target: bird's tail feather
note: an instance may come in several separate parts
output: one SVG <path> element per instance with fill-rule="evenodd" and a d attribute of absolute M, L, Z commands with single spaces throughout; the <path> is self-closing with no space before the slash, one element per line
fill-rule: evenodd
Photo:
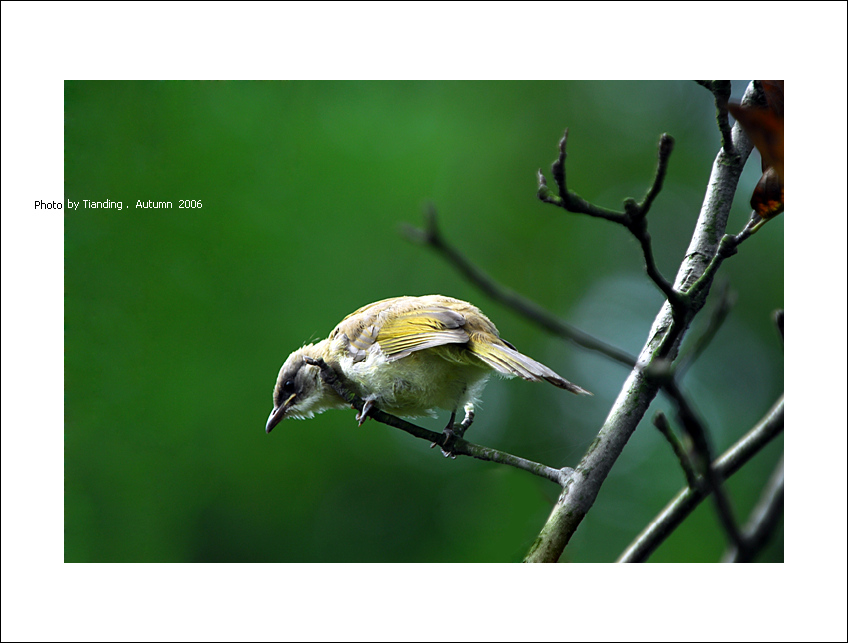
<path fill-rule="evenodd" d="M 558 387 L 576 394 L 593 395 L 588 391 L 568 381 L 546 366 L 519 352 L 510 346 L 497 344 L 489 342 L 476 342 L 472 341 L 470 347 L 471 352 L 496 371 L 508 376 L 518 376 L 529 381 L 546 381 Z"/>

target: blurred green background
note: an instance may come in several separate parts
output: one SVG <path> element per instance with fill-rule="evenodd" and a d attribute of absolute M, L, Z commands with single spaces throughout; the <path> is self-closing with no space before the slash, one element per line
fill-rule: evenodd
<path fill-rule="evenodd" d="M 374 421 L 357 428 L 353 411 L 331 411 L 307 421 L 286 421 L 267 436 L 264 431 L 277 371 L 289 353 L 307 341 L 323 338 L 346 314 L 369 302 L 392 296 L 439 293 L 477 304 L 518 348 L 596 394 L 580 399 L 550 386 L 492 379 L 468 439 L 558 467 L 575 465 L 595 436 L 627 374 L 627 369 L 556 339 L 484 296 L 439 257 L 398 234 L 401 222 L 420 224 L 425 204 L 435 204 L 445 236 L 491 276 L 587 331 L 637 354 L 662 300 L 644 274 L 638 245 L 623 229 L 548 206 L 535 199 L 537 168 L 549 171 L 563 128 L 569 127 L 568 185 L 593 203 L 618 208 L 626 196 L 643 197 L 653 175 L 658 137 L 666 131 L 677 140 L 666 184 L 649 217 L 659 267 L 672 280 L 689 241 L 719 141 L 711 94 L 691 82 L 65 82 L 65 200 L 123 201 L 124 209 L 65 209 L 65 562 L 520 561 L 534 540 L 558 493 L 554 484 L 506 467 L 464 458 L 447 460 L 427 444 Z M 783 304 L 783 216 L 766 226 L 721 268 L 739 301 L 711 346 L 683 381 L 709 427 L 716 452 L 724 451 L 761 417 L 783 391 L 783 347 L 769 315 Z M 658 398 L 630 442 L 562 559 L 578 562 L 612 561 L 685 482 L 670 449 L 648 420 L 667 403 Z M 652 561 L 716 561 L 725 547 L 711 504 L 705 502 L 653 556 Z M 782 436 L 728 483 L 738 515 L 746 517 L 783 450 Z M 753 153 L 732 210 L 730 231 L 743 228 L 760 162 Z M 783 561 L 782 528 L 760 560 Z M 135 209 L 137 200 L 172 201 L 174 210 Z M 200 209 L 176 209 L 180 199 L 200 200 Z M 439 431 L 448 415 L 420 422 Z M 692 331 L 705 325 L 710 303 Z M 737 99 L 746 84 L 734 82 Z"/>

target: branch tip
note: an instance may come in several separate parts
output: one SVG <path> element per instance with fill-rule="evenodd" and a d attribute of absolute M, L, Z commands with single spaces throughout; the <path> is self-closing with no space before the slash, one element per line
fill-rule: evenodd
<path fill-rule="evenodd" d="M 673 150 L 675 142 L 675 140 L 672 136 L 667 133 L 663 133 L 660 138 L 659 147 L 659 154 L 661 158 L 669 156 Z"/>
<path fill-rule="evenodd" d="M 565 169 L 566 149 L 568 133 L 568 128 L 566 128 L 563 135 L 558 144 L 559 152 L 557 159 L 552 163 L 552 174 L 559 191 L 559 196 L 564 201 L 568 199 L 568 195 L 565 176 Z"/>

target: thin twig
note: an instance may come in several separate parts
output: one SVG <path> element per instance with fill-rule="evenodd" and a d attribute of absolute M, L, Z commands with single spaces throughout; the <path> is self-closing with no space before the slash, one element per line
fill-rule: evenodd
<path fill-rule="evenodd" d="M 647 224 L 645 219 L 640 219 L 631 223 L 625 224 L 639 242 L 642 249 L 646 267 L 646 272 L 653 282 L 659 288 L 671 305 L 673 312 L 677 313 L 684 304 L 680 294 L 673 287 L 671 283 L 664 278 L 656 265 L 651 246 L 651 237 L 647 230 Z"/>
<path fill-rule="evenodd" d="M 706 497 L 708 492 L 706 487 L 686 487 L 679 492 L 657 517 L 653 519 L 619 557 L 618 562 L 644 562 Z M 722 479 L 727 479 L 738 471 L 784 429 L 784 400 L 782 396 L 755 426 L 713 463 L 713 468 Z"/>
<path fill-rule="evenodd" d="M 713 94 L 716 107 L 716 116 L 717 122 L 722 138 L 722 146 L 727 154 L 734 154 L 731 130 L 729 122 L 727 105 L 731 95 L 732 86 L 730 80 L 715 80 L 711 81 L 695 81 L 705 87 Z"/>
<path fill-rule="evenodd" d="M 663 435 L 669 443 L 683 470 L 689 487 L 695 487 L 699 485 L 698 476 L 693 467 L 687 451 L 672 429 L 665 415 L 661 412 L 657 412 L 653 419 L 654 425 Z"/>
<path fill-rule="evenodd" d="M 559 155 L 552 165 L 552 174 L 557 185 L 559 195 L 555 197 L 540 169 L 537 176 L 538 180 L 537 197 L 543 201 L 561 207 L 570 212 L 604 219 L 625 226 L 639 242 L 643 253 L 647 274 L 672 305 L 676 313 L 685 302 L 669 281 L 664 278 L 656 265 L 651 246 L 651 238 L 648 232 L 646 215 L 662 187 L 667 171 L 670 156 L 674 146 L 673 138 L 665 133 L 661 136 L 658 148 L 658 162 L 652 184 L 642 202 L 638 203 L 632 198 L 625 199 L 623 212 L 619 212 L 594 205 L 567 188 L 565 165 L 568 128 L 559 142 Z"/>
<path fill-rule="evenodd" d="M 697 339 L 691 350 L 678 358 L 675 370 L 677 379 L 681 380 L 684 374 L 709 345 L 726 319 L 735 302 L 735 294 L 730 290 L 728 281 L 724 281 L 719 288 L 718 299 L 705 330 Z"/>
<path fill-rule="evenodd" d="M 664 390 L 674 402 L 677 408 L 679 418 L 684 430 L 692 441 L 698 470 L 714 500 L 718 517 L 731 544 L 741 551 L 747 551 L 748 546 L 738 527 L 729 499 L 722 484 L 723 480 L 710 465 L 712 461 L 711 452 L 706 428 L 677 384 L 673 370 L 669 369 L 653 368 L 651 378 L 659 379 Z M 660 371 L 665 371 L 664 375 L 656 375 Z"/>
<path fill-rule="evenodd" d="M 724 260 L 738 253 L 738 246 L 759 229 L 756 222 L 760 218 L 752 211 L 752 218 L 737 235 L 724 234 L 714 254 L 700 277 L 692 283 L 690 287 L 685 291 L 685 296 L 695 305 L 702 305 L 706 295 L 705 286 L 709 288 L 713 281 L 717 272 Z"/>
<path fill-rule="evenodd" d="M 781 459 L 764 490 L 759 501 L 751 513 L 750 519 L 743 529 L 743 533 L 747 546 L 746 551 L 741 551 L 731 546 L 723 558 L 723 562 L 751 562 L 767 543 L 773 534 L 783 513 L 784 495 L 784 473 L 783 460 Z"/>
<path fill-rule="evenodd" d="M 667 173 L 670 156 L 674 146 L 674 139 L 666 133 L 661 135 L 658 150 L 658 162 L 656 171 L 654 181 L 645 198 L 639 205 L 639 214 L 644 218 L 647 214 L 654 200 L 661 190 Z"/>
<path fill-rule="evenodd" d="M 402 229 L 402 233 L 413 242 L 424 244 L 437 251 L 452 265 L 481 290 L 493 299 L 503 304 L 552 333 L 588 350 L 599 353 L 615 361 L 630 367 L 634 367 L 636 360 L 634 356 L 591 335 L 567 323 L 527 298 L 501 285 L 473 264 L 454 247 L 445 240 L 438 226 L 436 211 L 431 205 L 425 214 L 425 227 L 421 229 L 406 224 Z"/>
<path fill-rule="evenodd" d="M 572 472 L 569 468 L 556 469 L 502 451 L 468 442 L 461 438 L 453 438 L 450 442 L 449 451 L 446 455 L 463 455 L 516 467 L 564 486 Z M 374 406 L 370 406 L 366 416 L 379 422 L 404 431 L 418 438 L 426 440 L 435 445 L 445 445 L 447 435 L 434 432 L 382 411 Z M 365 405 L 363 400 L 349 389 L 341 374 L 328 365 L 324 360 L 304 357 L 306 363 L 319 367 L 323 381 L 329 386 L 354 408 L 361 413 Z"/>
<path fill-rule="evenodd" d="M 559 153 L 558 158 L 552 163 L 552 172 L 560 196 L 555 196 L 548 186 L 541 169 L 537 173 L 538 184 L 537 197 L 542 201 L 556 205 L 565 209 L 570 212 L 584 214 L 618 223 L 623 224 L 625 217 L 624 213 L 597 206 L 587 201 L 574 192 L 567 189 L 565 171 L 566 148 L 568 133 L 567 127 L 558 145 Z"/>

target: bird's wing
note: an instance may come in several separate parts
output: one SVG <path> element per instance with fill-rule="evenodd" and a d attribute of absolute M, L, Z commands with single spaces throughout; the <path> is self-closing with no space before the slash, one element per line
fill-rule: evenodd
<path fill-rule="evenodd" d="M 395 315 L 379 329 L 377 340 L 384 355 L 391 360 L 403 358 L 413 352 L 447 344 L 467 344 L 470 336 L 463 328 L 466 323 L 465 316 L 455 311 L 439 306 L 430 306 Z"/>
<path fill-rule="evenodd" d="M 448 344 L 467 344 L 470 336 L 463 328 L 467 321 L 461 313 L 439 305 L 428 305 L 401 312 L 395 308 L 378 306 L 358 311 L 340 324 L 337 330 L 346 337 L 348 350 L 355 361 L 364 360 L 373 344 L 378 344 L 384 356 L 391 361 L 403 358 L 416 351 Z"/>

